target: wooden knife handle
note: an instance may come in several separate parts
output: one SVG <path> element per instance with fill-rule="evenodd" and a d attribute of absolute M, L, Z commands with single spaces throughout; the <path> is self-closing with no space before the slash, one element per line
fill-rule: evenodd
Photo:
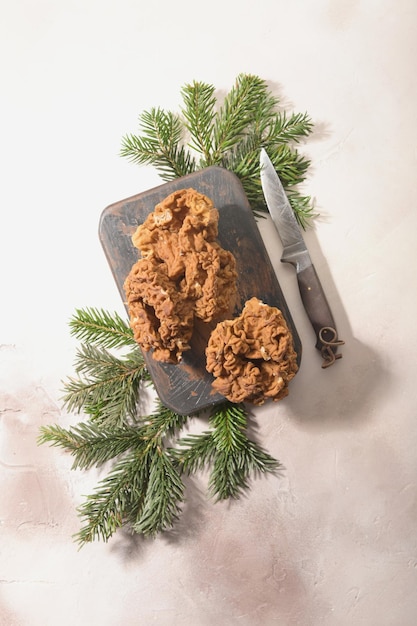
<path fill-rule="evenodd" d="M 337 353 L 338 346 L 345 343 L 338 339 L 337 332 L 334 319 L 318 276 L 313 265 L 311 265 L 297 273 L 299 288 L 302 301 L 317 338 L 316 347 L 321 353 L 324 359 L 322 367 L 327 367 L 333 364 L 336 359 L 341 358 L 341 355 Z"/>

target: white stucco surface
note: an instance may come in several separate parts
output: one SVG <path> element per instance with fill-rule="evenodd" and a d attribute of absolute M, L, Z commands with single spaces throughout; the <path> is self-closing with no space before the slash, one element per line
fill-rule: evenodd
<path fill-rule="evenodd" d="M 178 2 L 16 0 L 2 3 L 0 26 L 1 101 L 0 132 L 1 185 L 0 272 L 0 626 L 212 626 L 413 626 L 417 621 L 417 424 L 416 250 L 417 92 L 417 4 L 412 0 L 294 0 Z M 71 470 L 72 459 L 57 449 L 36 445 L 40 425 L 55 423 L 68 426 L 81 419 L 62 410 L 62 380 L 72 373 L 76 345 L 67 325 L 76 308 L 95 306 L 125 314 L 97 235 L 100 212 L 109 204 L 161 184 L 154 169 L 135 166 L 119 156 L 122 135 L 137 130 L 138 114 L 155 106 L 179 111 L 181 86 L 196 79 L 208 82 L 227 92 L 240 72 L 253 73 L 269 81 L 288 109 L 309 112 L 317 127 L 302 149 L 313 162 L 304 189 L 315 198 L 320 217 L 305 237 L 345 342 L 342 361 L 323 372 L 310 326 L 302 308 L 292 267 L 280 264 L 280 243 L 268 219 L 259 225 L 303 343 L 302 366 L 285 401 L 255 409 L 259 442 L 284 464 L 282 476 L 257 480 L 245 498 L 233 503 L 215 503 L 206 498 L 204 478 L 189 487 L 187 505 L 176 532 L 147 542 L 119 531 L 108 544 L 98 542 L 78 550 L 71 537 L 80 528 L 76 508 L 96 484 L 97 474 Z"/>

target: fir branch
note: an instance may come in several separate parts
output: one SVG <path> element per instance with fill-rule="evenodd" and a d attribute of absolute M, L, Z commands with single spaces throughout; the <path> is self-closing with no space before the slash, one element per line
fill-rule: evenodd
<path fill-rule="evenodd" d="M 150 379 L 145 365 L 142 353 L 138 349 L 123 357 L 117 357 L 105 349 L 97 348 L 93 345 L 83 344 L 77 349 L 76 366 L 77 378 L 69 377 L 64 385 L 65 394 L 63 398 L 64 405 L 68 411 L 84 412 L 97 422 L 105 426 L 121 426 L 128 422 L 129 418 L 135 420 L 140 384 Z"/>
<path fill-rule="evenodd" d="M 63 449 L 74 457 L 72 469 L 89 469 L 93 467 L 98 467 L 112 459 L 121 455 L 130 449 L 137 447 L 143 440 L 143 434 L 139 428 L 127 425 L 120 427 L 106 428 L 90 421 L 91 422 L 82 422 L 66 430 L 58 425 L 41 426 L 38 444 L 46 444 Z"/>
<path fill-rule="evenodd" d="M 214 147 L 213 162 L 221 164 L 223 153 L 235 147 L 245 133 L 245 128 L 256 120 L 267 118 L 270 112 L 270 99 L 266 99 L 266 82 L 255 76 L 242 74 L 237 77 L 236 82 L 225 98 L 216 120 L 214 128 Z"/>
<path fill-rule="evenodd" d="M 213 134 L 214 126 L 213 122 L 216 115 L 215 109 L 216 99 L 214 86 L 202 82 L 194 81 L 191 85 L 186 85 L 182 88 L 181 93 L 184 102 L 184 106 L 182 112 L 186 121 L 185 125 L 191 135 L 190 147 L 202 155 L 199 165 L 200 168 L 206 167 L 212 165 L 212 152 Z"/>
<path fill-rule="evenodd" d="M 87 496 L 83 504 L 77 509 L 81 518 L 85 523 L 74 537 L 81 546 L 96 539 L 102 539 L 106 543 L 116 530 L 136 516 L 143 506 L 148 478 L 150 461 L 149 455 L 141 454 L 136 449 L 131 451 L 118 462 L 113 467 L 109 473 L 99 484 L 94 493 Z"/>
<path fill-rule="evenodd" d="M 211 494 L 217 499 L 238 498 L 249 485 L 249 479 L 261 473 L 276 472 L 280 467 L 280 463 L 247 437 L 246 431 L 248 414 L 244 406 L 225 403 L 215 409 L 210 419 L 213 430 L 213 439 L 216 449 L 216 455 L 210 476 L 209 487 Z"/>
<path fill-rule="evenodd" d="M 245 137 L 242 137 L 238 144 L 224 155 L 222 164 L 225 168 L 234 172 L 240 180 L 255 216 L 259 217 L 260 213 L 267 210 L 261 185 L 260 176 L 259 155 L 263 143 L 260 138 L 256 133 L 252 134 L 248 133 Z"/>
<path fill-rule="evenodd" d="M 126 321 L 122 319 L 117 312 L 110 313 L 102 309 L 92 307 L 88 307 L 83 309 L 77 309 L 69 323 L 71 335 L 83 342 L 96 345 L 107 349 L 129 347 L 136 349 L 137 345 L 134 339 L 132 330 Z"/>
<path fill-rule="evenodd" d="M 283 181 L 284 187 L 292 190 L 289 199 L 299 223 L 305 228 L 314 214 L 311 205 L 311 198 L 299 192 L 294 188 L 304 180 L 310 162 L 297 151 L 294 146 L 307 138 L 313 130 L 313 123 L 307 113 L 288 113 L 278 108 L 279 100 L 269 90 L 266 82 L 257 76 L 249 74 L 239 74 L 232 88 L 225 96 L 222 103 L 217 102 L 215 86 L 197 81 L 185 85 L 181 91 L 183 102 L 182 117 L 157 107 L 140 115 L 140 135 L 126 135 L 122 140 L 121 155 L 140 165 L 149 164 L 157 168 L 163 180 L 171 180 L 211 165 L 219 165 L 234 172 L 239 177 L 255 215 L 260 215 L 266 208 L 260 181 L 259 155 L 261 147 L 265 147 Z M 189 149 L 196 151 L 199 161 L 191 155 Z M 185 144 L 185 134 L 189 133 L 189 143 Z"/>
<path fill-rule="evenodd" d="M 236 405 L 226 402 L 214 408 L 210 419 L 211 431 L 196 435 L 190 435 L 179 440 L 179 448 L 171 451 L 184 472 L 192 473 L 202 469 L 206 466 L 210 466 L 209 489 L 211 495 L 217 500 L 232 498 L 238 498 L 249 486 L 250 479 L 260 474 L 267 473 L 274 473 L 281 467 L 280 463 L 265 451 L 256 443 L 250 440 L 246 433 L 248 415 L 243 405 Z"/>
<path fill-rule="evenodd" d="M 310 161 L 302 155 L 296 150 L 285 144 L 275 144 L 267 146 L 267 150 L 271 160 L 281 179 L 286 189 L 291 186 L 295 186 L 304 181 Z"/>
<path fill-rule="evenodd" d="M 122 140 L 121 156 L 125 156 L 133 162 L 142 165 L 153 165 L 159 172 L 163 180 L 167 181 L 187 175 L 196 169 L 195 161 L 181 143 L 183 132 L 183 124 L 177 115 L 158 107 L 142 113 L 140 117 L 140 130 L 144 132 L 142 136 L 131 134 L 126 135 Z"/>
<path fill-rule="evenodd" d="M 153 536 L 162 531 L 171 528 L 179 517 L 180 505 L 184 500 L 184 485 L 180 475 L 172 460 L 162 448 L 158 447 L 150 464 L 146 493 L 141 510 L 133 526 L 135 532 L 148 536 Z"/>
<path fill-rule="evenodd" d="M 227 452 L 225 449 L 219 450 L 214 461 L 210 476 L 209 487 L 211 494 L 218 500 L 232 498 L 236 499 L 240 497 L 244 491 L 250 487 L 250 480 L 262 474 L 269 473 L 276 473 L 282 465 L 257 444 L 246 437 L 241 437 L 234 447 Z"/>
<path fill-rule="evenodd" d="M 178 518 L 184 498 L 184 487 L 180 474 L 165 447 L 165 439 L 183 427 L 188 417 L 182 416 L 163 406 L 159 403 L 155 413 L 141 420 L 141 427 L 121 430 L 130 430 L 132 449 L 116 463 L 105 479 L 100 482 L 94 494 L 90 495 L 79 509 L 79 513 L 86 522 L 76 537 L 81 546 L 97 538 L 107 541 L 116 530 L 125 523 L 129 523 L 135 532 L 148 536 L 152 536 L 171 527 Z"/>
<path fill-rule="evenodd" d="M 268 130 L 268 135 L 264 137 L 265 140 L 268 144 L 273 143 L 281 143 L 292 142 L 299 143 L 302 138 L 306 138 L 313 132 L 313 123 L 310 117 L 307 113 L 293 113 L 289 115 L 286 111 L 278 111 L 274 117 L 273 121 Z"/>
<path fill-rule="evenodd" d="M 180 476 L 169 458 L 161 448 L 157 450 L 146 448 L 141 454 L 136 450 L 129 453 L 116 464 L 105 479 L 101 481 L 95 492 L 87 497 L 85 501 L 78 509 L 78 513 L 85 522 L 75 537 L 80 546 L 98 539 L 108 541 L 117 529 L 126 524 L 130 525 L 135 532 L 147 536 L 153 536 L 172 527 L 179 516 L 184 498 L 184 486 Z"/>
<path fill-rule="evenodd" d="M 213 440 L 213 436 L 212 431 L 207 431 L 200 434 L 191 434 L 178 440 L 178 448 L 171 449 L 171 454 L 175 459 L 182 471 L 190 475 L 198 471 L 203 469 L 212 463 L 216 450 Z"/>
<path fill-rule="evenodd" d="M 178 431 L 182 429 L 189 419 L 189 416 L 180 415 L 171 409 L 167 407 L 158 399 L 156 401 L 156 407 L 153 413 L 149 416 L 141 419 L 147 428 L 147 438 L 151 440 L 156 440 L 159 444 L 164 437 L 169 438 L 174 436 Z"/>
<path fill-rule="evenodd" d="M 80 546 L 96 539 L 108 540 L 116 530 L 124 524 L 130 524 L 135 532 L 151 536 L 171 527 L 178 518 L 184 497 L 184 489 L 177 463 L 166 447 L 166 442 L 183 428 L 189 417 L 177 414 L 158 401 L 155 412 L 148 416 L 140 418 L 137 427 L 128 425 L 105 427 L 91 422 L 81 423 L 68 429 L 55 425 L 41 427 L 38 443 L 62 448 L 74 457 L 73 468 L 89 469 L 115 459 L 114 464 L 105 478 L 100 481 L 94 493 L 88 496 L 78 510 L 84 524 L 75 536 Z"/>

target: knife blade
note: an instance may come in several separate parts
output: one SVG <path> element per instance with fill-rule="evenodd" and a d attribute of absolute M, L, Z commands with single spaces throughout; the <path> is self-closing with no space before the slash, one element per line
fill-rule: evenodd
<path fill-rule="evenodd" d="M 295 267 L 301 299 L 316 336 L 316 347 L 320 352 L 323 358 L 322 368 L 327 368 L 343 356 L 337 352 L 339 346 L 345 344 L 338 337 L 333 316 L 322 286 L 303 238 L 300 227 L 295 216 L 280 179 L 265 149 L 262 147 L 260 155 L 260 175 L 262 187 L 267 207 L 283 245 L 283 252 L 281 258 L 281 262 L 289 263 Z"/>

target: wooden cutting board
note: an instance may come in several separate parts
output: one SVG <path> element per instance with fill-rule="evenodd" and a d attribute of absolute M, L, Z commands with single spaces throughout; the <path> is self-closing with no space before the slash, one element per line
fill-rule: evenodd
<path fill-rule="evenodd" d="M 139 259 L 139 252 L 132 244 L 131 237 L 137 228 L 154 209 L 156 205 L 174 191 L 191 187 L 211 198 L 219 212 L 219 241 L 223 248 L 231 251 L 236 258 L 238 274 L 238 299 L 233 316 L 239 315 L 246 301 L 255 296 L 264 302 L 281 310 L 292 332 L 299 365 L 301 358 L 301 342 L 274 271 L 248 201 L 239 178 L 229 170 L 213 166 L 112 204 L 105 208 L 101 216 L 99 226 L 99 237 L 121 296 L 125 303 L 124 282 L 133 265 Z M 195 328 L 190 350 L 184 353 L 180 364 L 166 364 L 155 361 L 151 352 L 144 354 L 145 361 L 161 401 L 168 407 L 182 415 L 193 413 L 224 401 L 224 397 L 212 390 L 212 375 L 205 370 L 205 349 L 210 333 L 217 323 L 207 324 L 198 321 Z"/>

